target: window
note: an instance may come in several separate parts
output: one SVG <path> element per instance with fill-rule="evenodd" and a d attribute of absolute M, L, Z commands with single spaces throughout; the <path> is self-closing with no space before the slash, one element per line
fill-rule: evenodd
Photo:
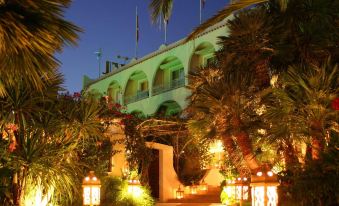
<path fill-rule="evenodd" d="M 148 82 L 146 81 L 144 81 L 140 83 L 139 86 L 139 90 L 142 91 L 148 91 Z"/>
<path fill-rule="evenodd" d="M 172 80 L 177 80 L 185 78 L 184 77 L 184 69 L 183 68 L 173 71 L 172 72 Z"/>

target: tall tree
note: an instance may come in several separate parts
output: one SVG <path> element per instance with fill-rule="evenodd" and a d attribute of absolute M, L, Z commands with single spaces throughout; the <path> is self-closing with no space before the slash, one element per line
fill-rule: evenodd
<path fill-rule="evenodd" d="M 6 95 L 5 85 L 15 85 L 19 81 L 27 81 L 40 91 L 45 85 L 43 79 L 48 81 L 53 75 L 53 70 L 58 66 L 58 62 L 54 56 L 55 52 L 61 52 L 63 45 L 74 45 L 78 37 L 77 32 L 81 31 L 78 27 L 69 22 L 64 19 L 63 14 L 64 10 L 69 6 L 71 0 L 50 0 L 42 1 L 20 0 L 2 0 L 0 3 L 0 96 Z"/>
<path fill-rule="evenodd" d="M 250 131 L 255 129 L 258 124 L 258 114 L 255 113 L 260 100 L 256 95 L 258 88 L 254 85 L 255 80 L 254 76 L 248 72 L 244 72 L 243 67 L 248 67 L 246 60 L 241 64 L 234 64 L 236 56 L 232 54 L 225 55 L 221 64 L 211 65 L 205 68 L 202 68 L 195 73 L 191 73 L 192 83 L 189 87 L 193 93 L 190 98 L 191 102 L 190 106 L 194 112 L 201 112 L 214 116 L 213 124 L 214 123 L 221 137 L 226 138 L 235 137 L 235 140 L 241 151 L 244 159 L 249 169 L 253 172 L 259 168 L 259 164 L 255 157 L 251 141 Z"/>

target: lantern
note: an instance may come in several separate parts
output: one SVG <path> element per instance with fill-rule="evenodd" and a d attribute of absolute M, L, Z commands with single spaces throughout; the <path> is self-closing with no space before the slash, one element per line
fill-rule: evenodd
<path fill-rule="evenodd" d="M 135 179 L 130 179 L 132 180 L 128 180 L 128 193 L 133 196 L 135 197 L 139 197 L 142 193 L 142 190 L 141 185 L 139 180 Z"/>
<path fill-rule="evenodd" d="M 94 171 L 90 171 L 88 176 L 84 178 L 82 185 L 83 189 L 83 205 L 86 206 L 91 206 L 100 205 L 100 191 L 101 183 L 99 179 L 95 176 Z"/>
<path fill-rule="evenodd" d="M 267 170 L 265 171 L 258 171 L 256 175 L 252 175 L 251 178 L 251 184 L 250 184 L 252 188 L 251 192 L 252 194 L 252 205 L 255 206 L 277 206 L 278 204 L 278 198 L 277 187 L 279 184 L 277 180 L 277 175 L 272 172 L 273 171 Z"/>
<path fill-rule="evenodd" d="M 191 187 L 190 185 L 190 193 L 193 194 L 197 194 L 197 186 L 196 185 L 192 185 Z"/>
<path fill-rule="evenodd" d="M 204 181 L 204 180 L 200 183 L 199 188 L 199 190 L 202 191 L 207 191 L 208 190 L 208 186 Z"/>
<path fill-rule="evenodd" d="M 244 200 L 248 200 L 249 190 L 249 185 L 248 178 L 244 177 L 243 178 L 239 177 L 235 180 L 234 186 L 235 188 L 235 199 L 239 201 L 241 206 Z"/>
<path fill-rule="evenodd" d="M 179 187 L 176 191 L 176 199 L 182 199 L 184 196 L 184 190 L 181 189 L 180 184 Z"/>

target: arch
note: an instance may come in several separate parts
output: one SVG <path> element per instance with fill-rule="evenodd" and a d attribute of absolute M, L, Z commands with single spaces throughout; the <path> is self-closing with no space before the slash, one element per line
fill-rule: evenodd
<path fill-rule="evenodd" d="M 184 86 L 185 83 L 184 66 L 182 62 L 178 57 L 174 56 L 170 56 L 166 58 L 165 58 L 158 66 L 153 78 L 152 85 L 153 90 L 152 91 L 152 95 L 156 95 L 167 91 L 173 89 Z"/>
<path fill-rule="evenodd" d="M 175 101 L 173 100 L 168 100 L 170 101 L 166 101 L 160 104 L 157 109 L 155 115 L 158 116 L 171 116 L 179 114 L 182 110 L 181 106 Z"/>
<path fill-rule="evenodd" d="M 121 104 L 122 100 L 121 89 L 121 87 L 118 81 L 114 80 L 109 84 L 109 85 L 107 89 L 107 94 L 112 101 L 112 102 Z"/>
<path fill-rule="evenodd" d="M 196 71 L 198 68 L 207 64 L 211 61 L 213 60 L 214 56 L 215 48 L 212 43 L 208 42 L 202 42 L 197 46 L 191 56 L 189 66 L 189 72 Z"/>
<path fill-rule="evenodd" d="M 142 71 L 139 70 L 132 73 L 127 81 L 124 93 L 124 103 L 127 104 L 135 102 L 145 98 L 149 98 L 149 85 L 147 75 Z"/>

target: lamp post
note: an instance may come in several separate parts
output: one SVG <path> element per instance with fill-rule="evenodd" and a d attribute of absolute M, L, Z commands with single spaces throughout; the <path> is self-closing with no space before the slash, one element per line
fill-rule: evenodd
<path fill-rule="evenodd" d="M 252 198 L 252 205 L 255 206 L 277 206 L 278 204 L 278 199 L 277 186 L 279 185 L 276 174 L 269 170 L 264 170 L 263 171 L 259 171 L 256 175 L 252 175 L 251 178 L 251 184 L 250 184 L 252 188 L 251 190 Z"/>
<path fill-rule="evenodd" d="M 101 183 L 99 179 L 95 176 L 94 171 L 90 171 L 88 176 L 85 177 L 82 183 L 83 191 L 83 205 L 86 206 L 91 206 L 100 205 L 100 191 Z"/>

